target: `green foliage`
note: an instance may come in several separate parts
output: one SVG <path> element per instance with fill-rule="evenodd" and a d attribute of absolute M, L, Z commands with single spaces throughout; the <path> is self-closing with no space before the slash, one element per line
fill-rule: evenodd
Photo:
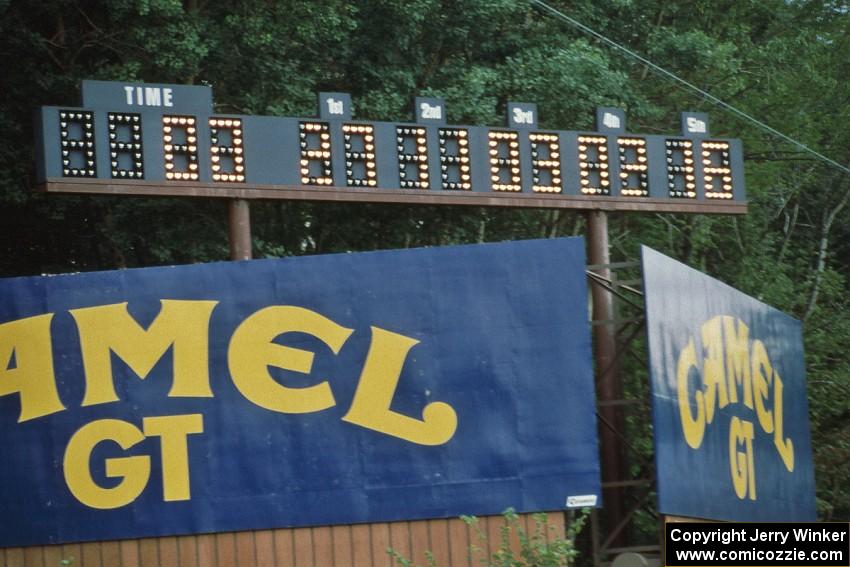
<path fill-rule="evenodd" d="M 475 516 L 461 516 L 462 520 L 472 529 L 476 536 L 477 543 L 470 545 L 469 556 L 471 560 L 487 567 L 564 567 L 572 564 L 578 555 L 574 540 L 585 525 L 590 513 L 590 509 L 583 509 L 577 518 L 573 519 L 566 528 L 565 537 L 560 537 L 554 526 L 548 525 L 546 513 L 533 514 L 534 528 L 530 534 L 521 525 L 520 518 L 511 507 L 503 512 L 504 524 L 500 529 L 500 537 L 497 549 L 490 554 L 487 549 L 492 546 L 486 533 L 481 529 Z M 400 567 L 416 567 L 415 563 L 390 547 L 387 551 Z M 432 552 L 426 550 L 425 554 L 427 567 L 439 567 Z"/>

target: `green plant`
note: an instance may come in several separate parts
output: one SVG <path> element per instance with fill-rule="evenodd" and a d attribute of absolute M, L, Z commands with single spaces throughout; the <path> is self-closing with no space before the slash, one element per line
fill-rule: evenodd
<path fill-rule="evenodd" d="M 487 567 L 562 567 L 570 565 L 578 554 L 575 544 L 575 538 L 584 526 L 590 513 L 590 509 L 583 509 L 566 527 L 565 537 L 546 537 L 557 529 L 553 526 L 549 526 L 546 513 L 533 514 L 534 528 L 529 534 L 521 525 L 519 517 L 513 508 L 508 508 L 502 513 L 505 522 L 500 531 L 500 540 L 498 549 L 490 554 L 487 553 L 488 537 L 481 529 L 475 516 L 461 516 L 462 520 L 475 531 L 479 545 L 474 544 L 470 545 L 469 556 Z M 390 547 L 387 551 L 400 567 L 418 567 L 412 560 L 408 559 Z M 425 551 L 427 567 L 439 567 L 432 553 Z M 519 545 L 518 550 L 511 544 L 512 533 L 516 534 Z"/>
<path fill-rule="evenodd" d="M 413 563 L 413 561 L 404 557 L 392 548 L 388 548 L 387 553 L 402 567 L 417 567 L 417 565 Z M 427 567 L 438 567 L 435 559 L 433 555 L 430 551 L 426 551 L 425 554 L 427 563 Z"/>

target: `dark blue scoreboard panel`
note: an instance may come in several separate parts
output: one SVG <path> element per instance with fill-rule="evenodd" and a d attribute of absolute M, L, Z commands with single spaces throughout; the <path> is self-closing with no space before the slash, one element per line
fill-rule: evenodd
<path fill-rule="evenodd" d="M 538 126 L 535 104 L 509 103 L 507 127 L 447 125 L 445 104 L 441 99 L 417 98 L 414 123 L 367 122 L 351 120 L 351 98 L 345 93 L 319 93 L 319 118 L 305 118 L 229 115 L 214 112 L 211 88 L 202 86 L 164 85 L 83 81 L 81 106 L 42 107 L 37 116 L 40 135 L 38 169 L 39 183 L 86 182 L 121 184 L 132 194 L 132 185 L 172 187 L 166 194 L 194 194 L 185 188 L 194 185 L 222 189 L 222 196 L 232 195 L 233 188 L 283 188 L 306 192 L 332 189 L 341 192 L 397 192 L 400 196 L 418 193 L 537 198 L 623 201 L 640 210 L 640 203 L 739 204 L 728 212 L 745 212 L 745 193 L 741 141 L 709 136 L 705 114 L 682 113 L 682 135 L 647 135 L 626 133 L 624 112 L 613 108 L 597 109 L 597 132 L 539 130 Z"/>

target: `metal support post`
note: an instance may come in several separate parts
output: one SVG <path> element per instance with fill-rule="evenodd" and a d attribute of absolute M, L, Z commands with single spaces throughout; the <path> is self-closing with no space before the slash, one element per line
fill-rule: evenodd
<path fill-rule="evenodd" d="M 593 310 L 593 319 L 596 323 L 593 337 L 597 379 L 598 410 L 601 424 L 599 431 L 603 488 L 608 483 L 615 483 L 625 479 L 622 445 L 617 433 L 622 431 L 622 414 L 616 404 L 605 403 L 623 399 L 623 390 L 617 357 L 615 313 L 612 293 L 597 283 L 591 283 Z M 607 214 L 603 211 L 592 211 L 587 214 L 588 230 L 588 255 L 589 263 L 598 267 L 592 271 L 607 280 L 611 280 Z M 608 531 L 619 524 L 625 515 L 625 504 L 621 487 L 609 486 L 603 490 L 603 497 Z M 621 532 L 610 543 L 614 546 L 625 545 L 625 534 Z"/>
<path fill-rule="evenodd" d="M 228 201 L 229 233 L 230 255 L 230 260 L 246 260 L 252 258 L 250 214 L 249 201 L 242 199 L 233 199 Z"/>

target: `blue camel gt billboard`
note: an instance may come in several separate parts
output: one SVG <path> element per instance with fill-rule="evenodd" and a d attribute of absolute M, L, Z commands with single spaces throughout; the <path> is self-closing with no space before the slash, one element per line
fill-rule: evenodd
<path fill-rule="evenodd" d="M 521 511 L 557 510 L 571 503 L 598 504 L 600 489 L 583 239 L 566 239 L 153 268 L 0 280 L 0 547 L 280 527 L 337 524 L 498 513 L 510 505 Z"/>
<path fill-rule="evenodd" d="M 816 519 L 814 483 L 801 326 L 799 321 L 689 267 L 644 246 L 642 253 L 651 372 L 659 512 L 671 515 L 730 521 L 812 521 Z"/>

